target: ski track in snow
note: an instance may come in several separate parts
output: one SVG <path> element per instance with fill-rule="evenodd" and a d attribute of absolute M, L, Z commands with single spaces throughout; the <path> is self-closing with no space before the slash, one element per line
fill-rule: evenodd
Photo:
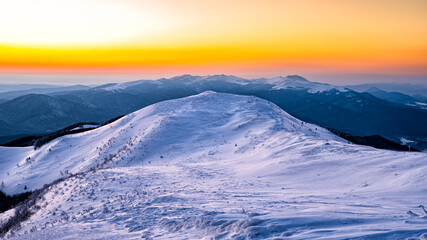
<path fill-rule="evenodd" d="M 249 238 L 302 239 L 402 239 L 408 237 L 423 239 L 427 237 L 427 217 L 418 205 L 427 205 L 427 155 L 422 153 L 394 152 L 350 144 L 322 128 L 297 120 L 267 101 L 252 97 L 207 92 L 195 96 L 159 103 L 133 113 L 113 123 L 92 131 L 61 137 L 36 150 L 29 148 L 0 148 L 0 179 L 4 179 L 6 193 L 22 193 L 24 185 L 33 190 L 68 174 L 83 172 L 51 186 L 37 203 L 40 208 L 16 230 L 7 234 L 5 238 L 20 239 L 124 239 L 170 239 L 245 239 Z M 11 216 L 11 210 L 0 215 L 2 221 Z"/>

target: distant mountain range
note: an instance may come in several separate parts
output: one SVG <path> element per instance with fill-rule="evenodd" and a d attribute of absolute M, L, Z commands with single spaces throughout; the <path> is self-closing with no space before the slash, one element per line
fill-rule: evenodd
<path fill-rule="evenodd" d="M 427 97 L 427 85 L 414 84 L 402 83 L 369 83 L 365 84 L 353 85 L 348 85 L 344 87 L 360 92 L 364 92 L 367 91 L 372 88 L 376 88 L 382 90 L 382 91 L 393 92 L 397 92 L 412 96 L 417 96 Z"/>
<path fill-rule="evenodd" d="M 417 107 L 423 109 L 427 109 L 427 97 L 423 97 L 419 95 L 411 96 L 398 92 L 390 92 L 384 91 L 374 87 L 373 87 L 371 88 L 370 88 L 366 91 L 365 92 L 369 93 L 374 96 L 387 101 L 398 103 L 405 104 L 405 105 Z"/>
<path fill-rule="evenodd" d="M 20 91 L 32 89 L 45 88 L 50 88 L 65 87 L 61 85 L 43 84 L 0 84 L 0 94 L 1 92 L 16 91 Z"/>
<path fill-rule="evenodd" d="M 28 135 L 41 135 L 58 130 L 78 122 L 102 122 L 117 116 L 127 114 L 149 105 L 165 100 L 179 98 L 201 93 L 208 90 L 245 95 L 253 95 L 270 101 L 294 116 L 308 122 L 349 134 L 360 136 L 379 135 L 396 142 L 404 142 L 420 149 L 427 149 L 427 113 L 425 109 L 424 100 L 403 94 L 390 93 L 372 88 L 365 92 L 357 92 L 347 87 L 342 87 L 321 83 L 311 82 L 302 77 L 294 75 L 274 78 L 247 79 L 226 75 L 197 76 L 183 75 L 167 79 L 163 78 L 158 80 L 144 80 L 122 83 L 113 83 L 90 88 L 86 86 L 61 87 L 50 89 L 48 93 L 26 94 L 10 100 L 6 99 L 0 95 L 0 99 L 4 99 L 0 104 L 0 144 Z"/>
<path fill-rule="evenodd" d="M 52 86 L 48 87 L 32 88 L 21 90 L 2 92 L 0 92 L 0 99 L 6 100 L 10 100 L 14 98 L 29 94 L 48 94 L 57 93 L 55 94 L 66 93 L 71 91 L 84 90 L 89 89 L 92 87 L 81 85 L 74 85 L 72 86 Z M 0 87 L 1 89 L 1 84 Z"/>

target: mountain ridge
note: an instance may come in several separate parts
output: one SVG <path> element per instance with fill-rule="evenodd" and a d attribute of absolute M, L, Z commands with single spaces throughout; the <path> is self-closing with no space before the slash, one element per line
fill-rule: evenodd
<path fill-rule="evenodd" d="M 33 204 L 19 206 L 31 215 L 4 236 L 11 239 L 48 238 L 79 238 L 84 236 L 101 239 L 122 238 L 264 238 L 291 237 L 299 239 L 332 237 L 343 238 L 416 237 L 427 231 L 421 210 L 415 207 L 424 202 L 427 165 L 425 153 L 401 153 L 350 144 L 323 128 L 296 119 L 272 103 L 256 97 L 209 92 L 193 96 L 157 103 L 132 113 L 108 125 L 82 133 L 60 137 L 36 150 L 32 148 L 0 148 L 0 177 L 4 182 L 4 191 L 9 194 L 46 187 L 31 197 Z M 0 214 L 0 219 L 13 218 L 13 210 Z"/>
<path fill-rule="evenodd" d="M 390 140 L 404 144 L 409 142 L 401 142 L 402 137 L 411 141 L 415 148 L 427 149 L 427 133 L 424 127 L 427 123 L 427 111 L 420 108 L 392 102 L 375 97 L 367 93 L 360 93 L 332 85 L 310 82 L 300 76 L 293 76 L 247 80 L 232 76 L 222 75 L 197 76 L 187 75 L 182 75 L 171 78 L 152 81 L 141 80 L 127 83 L 103 85 L 87 90 L 81 90 L 59 95 L 53 94 L 48 96 L 54 97 L 58 104 L 69 106 L 73 102 L 74 108 L 68 112 L 67 118 L 62 118 L 55 116 L 55 112 L 46 113 L 46 117 L 53 118 L 50 122 L 42 121 L 32 116 L 38 112 L 26 112 L 36 101 L 29 101 L 13 108 L 17 109 L 3 117 L 11 118 L 8 122 L 0 116 L 0 120 L 12 127 L 0 126 L 0 130 L 5 128 L 9 132 L 0 132 L 1 143 L 5 143 L 26 135 L 44 135 L 78 122 L 102 122 L 119 115 L 124 115 L 141 108 L 160 101 L 184 97 L 210 90 L 229 93 L 256 96 L 273 102 L 284 110 L 301 119 L 325 127 L 358 136 L 379 135 Z M 34 119 L 26 122 L 21 125 L 19 119 Z M 6 102 L 0 105 L 0 114 L 2 107 Z M 81 113 L 75 116 L 77 112 Z"/>

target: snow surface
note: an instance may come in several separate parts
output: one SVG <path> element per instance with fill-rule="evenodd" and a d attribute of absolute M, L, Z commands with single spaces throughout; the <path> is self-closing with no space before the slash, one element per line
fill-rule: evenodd
<path fill-rule="evenodd" d="M 416 106 L 422 109 L 427 110 L 427 103 L 419 102 L 414 102 L 416 103 L 415 107 Z"/>
<path fill-rule="evenodd" d="M 215 238 L 234 239 L 257 238 L 316 239 L 379 238 L 386 239 L 427 238 L 427 216 L 418 205 L 427 205 L 427 153 L 395 152 L 351 144 L 318 126 L 302 122 L 288 114 L 270 102 L 253 97 L 206 92 L 195 96 L 158 103 L 128 115 L 110 124 L 87 132 L 61 137 L 36 150 L 29 148 L 0 148 L 0 177 L 5 183 L 4 192 L 11 194 L 24 191 L 24 186 L 32 190 L 72 173 L 82 172 L 52 186 L 36 204 L 41 207 L 17 230 L 8 233 L 7 238 L 20 239 L 102 239 L 145 238 L 208 239 Z M 0 215 L 0 223 L 10 216 L 9 211 Z"/>
<path fill-rule="evenodd" d="M 400 138 L 401 144 L 406 145 L 414 143 L 414 141 L 407 139 L 403 137 Z"/>
<path fill-rule="evenodd" d="M 71 129 L 71 131 L 76 130 L 91 128 L 96 128 L 100 126 L 97 124 L 85 124 L 80 126 L 79 126 L 75 128 Z"/>

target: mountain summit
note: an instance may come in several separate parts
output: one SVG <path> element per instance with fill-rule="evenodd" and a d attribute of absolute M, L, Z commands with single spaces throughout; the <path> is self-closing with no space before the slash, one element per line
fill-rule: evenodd
<path fill-rule="evenodd" d="M 21 206 L 32 214 L 4 236 L 20 239 L 67 238 L 87 237 L 101 239 L 124 238 L 229 238 L 236 239 L 289 237 L 310 239 L 328 236 L 374 238 L 418 236 L 426 231 L 423 212 L 417 207 L 425 201 L 425 187 L 427 166 L 425 153 L 403 153 L 350 144 L 321 127 L 303 122 L 291 116 L 272 103 L 255 97 L 218 93 L 210 91 L 194 96 L 157 103 L 130 114 L 110 124 L 91 131 L 60 137 L 37 149 L 0 147 L 0 177 L 4 182 L 3 191 L 9 194 L 42 188 L 32 199 L 36 199 L 32 205 Z M 13 210 L 0 214 L 3 223 L 14 218 Z"/>
<path fill-rule="evenodd" d="M 29 148 L 14 148 L 8 149 L 14 153 L 9 155 L 11 166 L 17 164 L 21 167 L 13 167 L 10 172 L 13 177 L 15 170 L 19 177 L 15 178 L 0 174 L 7 186 L 3 189 L 7 193 L 18 193 L 23 191 L 25 185 L 30 190 L 34 190 L 60 177 L 60 172 L 76 173 L 102 163 L 107 155 L 112 154 L 116 156 L 126 156 L 126 159 L 140 159 L 144 162 L 152 157 L 157 159 L 162 152 L 164 157 L 175 154 L 175 159 L 179 155 L 193 154 L 198 151 L 206 152 L 206 148 L 216 148 L 220 146 L 238 144 L 237 148 L 226 149 L 231 153 L 238 149 L 253 150 L 258 144 L 242 143 L 242 139 L 248 139 L 254 135 L 253 143 L 266 140 L 279 133 L 288 138 L 304 138 L 316 140 L 329 140 L 344 141 L 328 131 L 311 124 L 305 124 L 283 111 L 278 107 L 270 102 L 254 97 L 217 93 L 208 91 L 201 94 L 181 99 L 166 101 L 155 104 L 130 114 L 116 122 L 89 132 L 62 137 L 49 143 L 37 150 Z M 25 157 L 15 157 L 15 151 L 27 151 Z M 51 171 L 41 173 L 35 169 L 45 168 Z M 130 151 L 136 157 L 128 157 Z M 58 155 L 65 161 L 56 160 Z M 120 150 L 124 147 L 129 148 L 125 151 Z M 138 160 L 131 164 L 140 164 Z M 34 182 L 35 177 L 40 180 Z"/>

